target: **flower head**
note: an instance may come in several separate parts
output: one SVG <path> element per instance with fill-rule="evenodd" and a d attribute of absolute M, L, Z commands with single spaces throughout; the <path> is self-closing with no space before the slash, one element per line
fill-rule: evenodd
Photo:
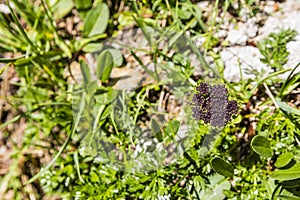
<path fill-rule="evenodd" d="M 224 127 L 228 123 L 231 118 L 233 114 L 237 114 L 238 110 L 238 106 L 236 100 L 228 100 L 228 90 L 224 85 L 220 84 L 212 85 L 205 83 L 201 82 L 199 86 L 196 87 L 196 92 L 194 95 L 192 100 L 193 104 L 192 110 L 193 114 L 192 115 L 194 119 L 199 120 L 203 120 L 204 123 L 209 124 L 215 127 Z"/>

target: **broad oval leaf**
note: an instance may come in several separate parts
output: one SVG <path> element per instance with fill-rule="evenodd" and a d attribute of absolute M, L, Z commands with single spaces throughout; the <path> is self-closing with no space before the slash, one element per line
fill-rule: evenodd
<path fill-rule="evenodd" d="M 96 7 L 89 11 L 84 21 L 85 26 L 84 24 L 83 34 L 85 37 L 89 37 L 103 33 L 106 29 L 108 24 L 109 16 L 109 10 L 108 6 L 104 3 L 101 3 L 96 6 Z"/>
<path fill-rule="evenodd" d="M 294 180 L 300 178 L 300 163 L 296 163 L 296 164 L 291 167 L 292 168 L 286 169 L 278 169 L 271 173 L 270 172 L 270 177 L 275 179 L 278 180 L 286 181 L 287 180 Z"/>
<path fill-rule="evenodd" d="M 97 64 L 96 73 L 97 78 L 103 82 L 105 82 L 110 76 L 113 66 L 113 57 L 109 51 L 104 51 L 98 56 L 97 60 Z"/>
<path fill-rule="evenodd" d="M 74 4 L 72 0 L 60 0 L 58 1 L 54 4 L 52 9 L 53 13 L 53 18 L 56 20 L 61 19 L 63 18 L 71 12 L 74 6 Z"/>
<path fill-rule="evenodd" d="M 273 153 L 272 149 L 271 149 L 269 140 L 262 136 L 258 135 L 254 137 L 251 142 L 251 146 L 254 151 L 261 156 L 267 158 L 272 157 Z"/>
<path fill-rule="evenodd" d="M 104 50 L 104 52 L 107 51 L 109 51 L 113 57 L 114 67 L 119 67 L 121 66 L 123 62 L 123 58 L 122 53 L 120 50 L 111 48 L 109 49 Z"/>
<path fill-rule="evenodd" d="M 211 160 L 211 165 L 212 167 L 217 173 L 226 177 L 232 177 L 234 172 L 234 167 L 229 163 L 222 159 L 218 157 L 216 157 Z"/>
<path fill-rule="evenodd" d="M 288 152 L 286 153 L 285 153 L 279 156 L 275 164 L 276 167 L 279 168 L 285 167 L 293 158 L 294 155 L 292 154 L 294 153 Z"/>

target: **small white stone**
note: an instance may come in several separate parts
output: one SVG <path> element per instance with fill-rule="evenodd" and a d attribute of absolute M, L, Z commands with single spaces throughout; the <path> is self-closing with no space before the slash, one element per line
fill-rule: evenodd
<path fill-rule="evenodd" d="M 237 82 L 241 80 L 241 78 L 240 74 L 242 74 L 244 80 L 245 79 L 254 79 L 256 78 L 256 74 L 266 75 L 271 72 L 271 69 L 260 61 L 261 55 L 258 49 L 258 48 L 250 46 L 247 46 L 243 47 L 231 47 L 224 49 L 221 53 L 221 57 L 224 62 L 225 65 L 224 76 L 227 80 L 233 82 Z"/>
<path fill-rule="evenodd" d="M 228 32 L 228 37 L 227 35 L 226 42 L 227 40 L 230 44 L 234 44 L 245 45 L 247 40 L 248 39 L 246 34 L 245 33 L 245 29 L 243 28 L 241 28 L 237 30 L 232 30 Z"/>
<path fill-rule="evenodd" d="M 6 14 L 10 14 L 10 11 L 8 6 L 4 4 L 0 4 L 0 12 Z"/>
<path fill-rule="evenodd" d="M 289 53 L 288 60 L 286 64 L 284 64 L 283 68 L 286 69 L 293 69 L 300 61 L 299 53 L 300 51 L 300 40 L 296 41 L 292 41 L 287 44 L 287 50 Z M 287 72 L 283 74 L 279 75 L 279 78 L 286 79 L 290 73 L 290 71 Z M 299 67 L 295 70 L 294 74 L 300 73 L 300 69 Z"/>
<path fill-rule="evenodd" d="M 220 30 L 214 35 L 219 38 L 224 38 L 228 35 L 226 30 Z"/>
<path fill-rule="evenodd" d="M 275 2 L 273 1 L 266 1 L 266 4 L 263 9 L 264 11 L 265 12 L 269 14 L 272 14 L 274 11 L 274 6 Z"/>
<path fill-rule="evenodd" d="M 258 27 L 255 23 L 255 20 L 256 19 L 253 18 L 249 19 L 246 23 L 246 32 L 247 36 L 251 38 L 256 36 L 258 31 Z"/>

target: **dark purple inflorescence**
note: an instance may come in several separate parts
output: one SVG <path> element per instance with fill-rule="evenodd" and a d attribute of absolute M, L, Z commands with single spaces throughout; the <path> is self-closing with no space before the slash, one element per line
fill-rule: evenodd
<path fill-rule="evenodd" d="M 199 120 L 203 120 L 205 124 L 210 124 L 215 127 L 224 127 L 228 123 L 231 118 L 232 114 L 237 114 L 238 110 L 238 106 L 236 100 L 228 100 L 228 90 L 224 85 L 220 84 L 212 85 L 203 82 L 198 86 L 196 88 L 196 92 L 193 97 L 192 101 L 193 105 L 192 109 L 193 113 L 192 115 L 194 119 Z"/>

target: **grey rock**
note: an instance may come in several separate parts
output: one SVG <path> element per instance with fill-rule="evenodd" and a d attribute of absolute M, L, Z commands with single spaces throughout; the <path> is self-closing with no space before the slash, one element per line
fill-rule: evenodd
<path fill-rule="evenodd" d="M 221 57 L 224 62 L 225 65 L 224 76 L 228 81 L 233 82 L 238 82 L 242 80 L 240 79 L 255 79 L 257 75 L 258 76 L 266 75 L 272 71 L 271 69 L 260 61 L 261 55 L 258 49 L 258 48 L 250 46 L 247 46 L 243 47 L 231 47 L 224 49 L 221 53 Z"/>

